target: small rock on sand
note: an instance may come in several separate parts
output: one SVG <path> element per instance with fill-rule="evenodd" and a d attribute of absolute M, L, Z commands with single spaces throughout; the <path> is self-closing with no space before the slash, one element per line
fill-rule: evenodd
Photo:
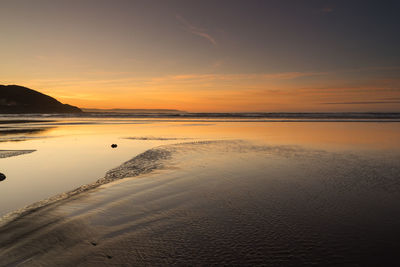
<path fill-rule="evenodd" d="M 6 179 L 6 176 L 2 173 L 0 173 L 0 181 L 2 181 Z"/>

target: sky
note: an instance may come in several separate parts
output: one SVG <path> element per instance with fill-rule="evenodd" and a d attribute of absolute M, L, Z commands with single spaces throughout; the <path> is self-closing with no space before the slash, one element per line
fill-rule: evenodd
<path fill-rule="evenodd" d="M 17 84 L 48 94 L 63 102 L 85 108 L 175 109 L 196 112 L 400 112 L 400 1 L 306 0 L 158 0 L 0 0 L 0 84 Z"/>

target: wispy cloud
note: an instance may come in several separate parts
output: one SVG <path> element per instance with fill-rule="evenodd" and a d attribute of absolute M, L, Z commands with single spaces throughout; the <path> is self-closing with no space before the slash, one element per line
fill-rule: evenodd
<path fill-rule="evenodd" d="M 332 7 L 325 7 L 320 10 L 320 11 L 324 13 L 330 13 L 334 12 L 334 8 Z"/>
<path fill-rule="evenodd" d="M 93 72 L 93 75 L 98 75 L 97 79 L 94 77 L 62 77 L 50 79 L 28 79 L 20 82 L 29 87 L 46 91 L 55 91 L 60 96 L 64 98 L 71 97 L 77 98 L 77 92 L 73 92 L 71 88 L 80 88 L 78 93 L 91 93 L 95 87 L 97 94 L 102 95 L 110 94 L 110 88 L 120 88 L 112 93 L 113 94 L 128 92 L 131 90 L 141 90 L 145 88 L 148 91 L 153 89 L 157 91 L 160 88 L 171 90 L 174 88 L 184 88 L 181 86 L 186 86 L 202 88 L 222 88 L 225 86 L 231 86 L 235 87 L 241 84 L 248 88 L 262 86 L 266 84 L 282 81 L 291 80 L 304 77 L 323 75 L 325 73 L 311 72 L 285 72 L 281 73 L 237 74 L 188 74 L 157 76 L 139 77 L 135 77 L 134 73 L 129 73 L 122 77 L 112 77 L 115 73 L 120 74 L 119 72 L 110 72 L 111 77 L 107 77 L 103 72 Z M 79 97 L 86 98 L 83 94 Z M 8 83 L 16 83 L 12 81 Z"/>
<path fill-rule="evenodd" d="M 213 69 L 214 68 L 218 68 L 221 67 L 224 63 L 224 61 L 222 60 L 218 60 L 216 61 L 212 64 Z"/>
<path fill-rule="evenodd" d="M 197 82 L 206 81 L 226 81 L 249 80 L 289 80 L 304 77 L 324 75 L 327 73 L 321 72 L 284 72 L 280 73 L 270 73 L 248 74 L 187 74 L 166 76 L 156 77 L 152 81 L 167 81 L 165 80 L 174 81 L 189 81 L 193 82 L 193 81 Z"/>
<path fill-rule="evenodd" d="M 276 73 L 266 74 L 261 75 L 263 78 L 268 79 L 288 80 L 304 77 L 317 76 L 326 75 L 329 73 L 327 72 L 284 72 L 280 73 Z"/>
<path fill-rule="evenodd" d="M 396 104 L 400 103 L 400 101 L 355 101 L 351 102 L 333 102 L 323 103 L 321 104 L 328 105 L 362 105 L 379 104 Z"/>
<path fill-rule="evenodd" d="M 36 60 L 40 61 L 44 61 L 48 60 L 48 57 L 41 55 L 35 55 L 33 56 Z"/>
<path fill-rule="evenodd" d="M 186 30 L 195 35 L 197 35 L 207 40 L 212 44 L 215 46 L 217 43 L 214 37 L 212 37 L 208 32 L 207 34 L 206 30 L 192 25 L 186 19 L 179 15 L 176 15 L 177 20 L 183 24 Z"/>

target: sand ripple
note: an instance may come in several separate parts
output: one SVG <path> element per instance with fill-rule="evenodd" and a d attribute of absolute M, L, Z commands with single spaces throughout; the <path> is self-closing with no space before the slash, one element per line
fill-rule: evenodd
<path fill-rule="evenodd" d="M 186 143 L 159 147 L 148 151 L 112 170 L 90 190 L 82 191 L 62 200 L 42 207 L 34 212 L 25 213 L 0 228 L 0 265 L 45 266 L 198 265 L 257 265 L 280 266 L 317 265 L 323 266 L 346 265 L 384 265 L 397 258 L 398 245 L 397 238 L 400 233 L 400 197 L 400 167 L 398 155 L 360 155 L 307 150 L 297 147 L 279 147 L 259 146 L 239 141 L 209 141 Z"/>

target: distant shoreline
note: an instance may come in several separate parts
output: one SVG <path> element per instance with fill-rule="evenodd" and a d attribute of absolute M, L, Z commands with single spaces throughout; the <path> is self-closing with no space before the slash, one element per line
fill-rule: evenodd
<path fill-rule="evenodd" d="M 94 113 L 92 112 L 107 113 L 186 113 L 188 112 L 184 111 L 173 109 L 121 109 L 117 108 L 111 109 L 106 109 L 88 108 L 82 108 L 80 109 L 84 112 Z"/>
<path fill-rule="evenodd" d="M 121 119 L 125 118 L 130 119 L 153 119 L 190 120 L 197 121 L 202 119 L 209 122 L 213 120 L 224 121 L 232 120 L 268 122 L 319 122 L 317 121 L 337 122 L 400 122 L 400 112 L 383 113 L 373 112 L 358 113 L 354 112 L 328 113 L 258 113 L 254 112 L 242 113 L 196 113 L 173 110 L 145 110 L 141 109 L 133 110 L 125 110 L 102 112 L 100 110 L 96 112 L 91 112 L 85 111 L 81 113 L 40 113 L 0 114 L 0 120 L 9 121 L 15 121 L 17 118 L 25 121 L 34 118 L 44 119 L 59 118 L 110 118 Z"/>

